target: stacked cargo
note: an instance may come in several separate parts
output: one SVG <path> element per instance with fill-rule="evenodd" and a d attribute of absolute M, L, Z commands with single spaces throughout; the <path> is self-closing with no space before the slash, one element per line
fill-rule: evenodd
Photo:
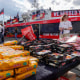
<path fill-rule="evenodd" d="M 29 50 L 33 56 L 37 57 L 41 62 L 46 62 L 44 63 L 48 64 L 52 63 L 54 67 L 56 67 L 60 68 L 64 66 L 69 63 L 74 63 L 74 61 L 80 59 L 80 44 L 78 43 L 77 45 L 77 40 L 75 43 L 69 42 L 65 42 L 65 40 L 69 39 L 67 38 L 60 40 L 53 39 L 53 40 L 46 39 L 31 41 L 32 42 L 28 41 L 23 43 L 25 44 L 20 43 L 23 45 L 24 45 L 25 49 L 29 49 Z M 75 55 L 75 50 L 77 52 Z"/>
<path fill-rule="evenodd" d="M 71 42 L 67 43 L 67 42 L 65 43 L 64 41 L 56 40 L 49 40 L 45 39 L 47 40 L 42 40 L 28 41 L 23 43 L 25 44 L 21 44 L 24 46 L 19 45 L 15 44 L 17 45 L 13 45 L 14 41 L 5 43 L 2 45 L 0 45 L 0 57 L 1 55 L 0 59 L 3 59 L 1 60 L 1 64 L 0 66 L 2 66 L 7 65 L 4 67 L 0 67 L 0 69 L 4 70 L 8 69 L 7 70 L 11 69 L 9 70 L 14 70 L 15 73 L 13 74 L 17 76 L 10 78 L 6 79 L 9 80 L 21 80 L 30 76 L 36 74 L 36 70 L 38 61 L 38 59 L 42 62 L 43 62 L 49 65 L 50 63 L 53 64 L 54 67 L 61 68 L 70 63 L 74 63 L 75 61 L 80 60 L 80 43 L 71 43 L 73 42 L 69 43 Z M 35 56 L 35 57 L 31 57 L 30 55 L 30 51 L 33 56 Z M 28 49 L 29 51 L 25 51 L 24 49 Z M 36 56 L 38 58 L 35 58 Z"/>
<path fill-rule="evenodd" d="M 34 57 L 30 56 L 30 52 L 29 51 L 25 51 L 23 46 L 13 45 L 14 44 L 11 45 L 10 46 L 10 41 L 9 43 L 7 42 L 8 43 L 4 43 L 4 44 L 0 46 L 0 80 L 4 80 L 2 79 L 7 80 L 21 80 L 29 77 L 36 74 L 36 69 L 38 65 L 38 59 Z M 14 41 L 12 42 L 14 43 Z"/>
<path fill-rule="evenodd" d="M 8 41 L 4 43 L 4 46 L 8 46 L 17 44 L 19 42 L 16 40 L 12 40 L 14 41 Z"/>
<path fill-rule="evenodd" d="M 0 59 L 10 58 L 17 57 L 22 56 L 20 57 L 30 56 L 30 52 L 25 50 L 15 50 L 9 47 L 5 46 L 1 47 L 0 48 Z"/>
<path fill-rule="evenodd" d="M 38 63 L 34 60 L 30 60 L 30 57 L 15 57 L 11 59 L 4 59 L 0 61 L 0 71 L 1 69 L 0 76 L 0 80 L 5 79 L 9 77 L 10 77 L 16 78 L 13 80 L 21 80 L 31 76 L 35 74 L 36 74 L 36 69 L 38 65 Z M 31 58 L 32 58 L 32 57 L 31 56 Z M 13 77 L 13 76 L 14 76 L 15 77 Z"/>

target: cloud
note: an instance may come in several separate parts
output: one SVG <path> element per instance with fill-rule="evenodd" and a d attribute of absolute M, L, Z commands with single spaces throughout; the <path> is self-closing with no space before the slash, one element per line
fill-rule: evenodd
<path fill-rule="evenodd" d="M 72 9 L 74 9 L 74 7 L 69 8 Z"/>
<path fill-rule="evenodd" d="M 27 0 L 31 3 L 35 1 L 33 0 Z"/>
<path fill-rule="evenodd" d="M 3 7 L 4 9 L 5 20 L 9 18 L 10 18 L 10 15 L 12 17 L 17 15 L 17 13 L 20 9 L 21 8 L 17 7 L 16 2 L 13 0 L 0 0 L 0 11 Z"/>
<path fill-rule="evenodd" d="M 71 2 L 73 0 L 64 0 L 67 2 Z"/>
<path fill-rule="evenodd" d="M 80 0 L 73 0 L 73 4 L 77 6 L 80 5 Z"/>
<path fill-rule="evenodd" d="M 25 12 L 32 7 L 30 7 L 30 4 L 28 0 L 0 0 L 0 11 L 3 7 L 4 8 L 5 20 L 9 19 L 11 15 L 12 18 L 17 15 L 17 12 L 21 13 L 20 14 L 20 15 L 24 12 Z M 0 21 L 2 18 L 2 16 L 0 16 Z"/>
<path fill-rule="evenodd" d="M 5 14 L 5 20 L 9 19 L 11 15 L 12 18 L 13 17 L 17 15 L 17 13 L 18 11 L 20 15 L 23 13 L 28 11 L 29 10 L 33 10 L 32 7 L 32 5 L 31 5 L 34 0 L 0 0 L 0 11 L 3 7 L 4 8 Z M 40 8 L 42 5 L 44 9 L 49 9 L 51 7 L 52 10 L 66 10 L 75 9 L 79 9 L 80 8 L 79 3 L 80 5 L 80 0 L 36 0 L 40 5 L 39 4 Z M 2 20 L 2 16 L 0 16 L 0 20 Z"/>
<path fill-rule="evenodd" d="M 13 0 L 6 0 L 8 1 L 4 0 L 0 0 L 0 11 L 3 7 L 4 8 L 5 14 L 9 16 L 14 16 L 17 12 L 18 10 L 19 12 L 19 8 L 18 8 Z"/>
<path fill-rule="evenodd" d="M 59 5 L 61 3 L 57 2 L 56 1 L 56 5 Z"/>

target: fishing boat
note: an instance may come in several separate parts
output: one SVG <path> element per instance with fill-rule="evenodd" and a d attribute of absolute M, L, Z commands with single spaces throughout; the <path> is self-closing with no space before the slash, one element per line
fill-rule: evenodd
<path fill-rule="evenodd" d="M 32 25 L 33 28 L 35 24 L 37 24 L 39 28 L 39 37 L 42 38 L 57 39 L 59 38 L 59 27 L 60 19 L 62 15 L 67 14 L 69 16 L 69 20 L 71 21 L 73 26 L 73 30 L 71 30 L 71 34 L 74 34 L 79 32 L 80 30 L 80 9 L 70 10 L 64 10 L 56 11 L 52 11 L 51 8 L 47 9 L 42 9 L 38 8 L 38 4 L 37 4 L 36 0 L 34 0 L 34 4 L 33 5 L 36 9 L 23 14 L 24 19 L 26 16 L 28 18 L 26 22 L 11 24 L 5 25 L 6 28 L 8 33 L 7 36 L 8 37 L 14 37 L 14 32 L 13 31 L 16 26 L 18 29 L 18 36 L 16 37 L 22 37 L 21 30 L 22 29 L 30 25 Z"/>

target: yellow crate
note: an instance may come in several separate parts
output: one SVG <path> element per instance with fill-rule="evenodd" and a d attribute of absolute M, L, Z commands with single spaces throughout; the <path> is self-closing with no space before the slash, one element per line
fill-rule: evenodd
<path fill-rule="evenodd" d="M 9 77 L 13 76 L 14 74 L 13 70 L 10 70 L 6 71 L 0 72 L 0 80 L 2 80 Z"/>
<path fill-rule="evenodd" d="M 4 42 L 4 44 L 2 45 L 7 46 L 14 45 L 18 43 L 18 41 L 16 40 L 11 40 L 13 41 L 8 41 Z"/>
<path fill-rule="evenodd" d="M 22 80 L 31 76 L 36 74 L 36 69 L 34 69 L 32 70 L 27 72 L 20 75 L 17 75 L 15 78 L 15 80 Z"/>
<path fill-rule="evenodd" d="M 29 59 L 25 57 L 14 57 L 16 58 L 8 59 L 7 59 L 0 61 L 0 70 L 7 70 L 17 68 L 29 65 Z"/>
<path fill-rule="evenodd" d="M 36 69 L 38 65 L 38 63 L 34 61 L 32 61 L 32 63 L 28 66 L 16 69 L 15 70 L 16 75 L 17 74 L 21 74 L 29 71 L 33 69 Z"/>
<path fill-rule="evenodd" d="M 16 50 L 24 50 L 24 46 L 18 45 L 12 45 L 14 46 L 9 46 L 12 48 Z"/>

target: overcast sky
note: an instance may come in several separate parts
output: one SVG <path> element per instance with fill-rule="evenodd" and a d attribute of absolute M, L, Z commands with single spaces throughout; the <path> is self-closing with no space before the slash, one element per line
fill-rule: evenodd
<path fill-rule="evenodd" d="M 5 16 L 5 20 L 9 19 L 11 15 L 12 19 L 14 15 L 15 17 L 17 14 L 18 11 L 20 15 L 24 12 L 27 12 L 27 10 L 31 10 L 32 8 L 31 9 L 32 6 L 31 5 L 33 1 L 34 0 L 0 0 L 0 11 L 3 7 L 4 8 Z M 40 3 L 40 8 L 42 5 L 44 9 L 48 9 L 50 6 L 52 9 L 53 10 L 65 10 L 76 9 L 80 9 L 80 0 L 37 0 L 38 3 Z M 0 18 L 1 21 L 3 19 L 3 15 L 1 15 Z"/>

